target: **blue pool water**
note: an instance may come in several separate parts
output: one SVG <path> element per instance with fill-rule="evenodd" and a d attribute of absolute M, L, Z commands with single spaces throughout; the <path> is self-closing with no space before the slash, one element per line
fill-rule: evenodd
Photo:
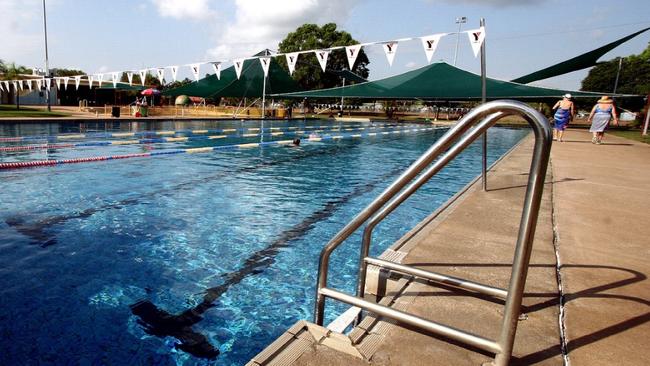
<path fill-rule="evenodd" d="M 326 242 L 446 131 L 439 130 L 304 143 L 300 148 L 270 147 L 233 150 L 0 171 L 0 365 L 243 365 L 297 320 L 312 318 L 318 253 Z M 473 145 L 379 226 L 375 232 L 372 253 L 377 256 L 480 172 L 480 144 Z M 257 121 L 149 123 L 0 125 L 0 137 L 103 131 L 163 130 L 260 127 Z M 23 161 L 120 154 L 260 141 L 260 135 L 214 140 L 8 152 L 0 152 L 0 162 Z M 360 240 L 358 233 L 345 243 L 332 257 L 330 285 L 353 293 Z M 495 128 L 489 132 L 489 162 L 496 160 L 529 131 Z M 265 128 L 324 125 L 322 136 L 341 126 L 334 122 L 265 122 Z M 328 321 L 345 307 L 328 305 Z M 44 141 L 2 142 L 0 146 L 15 146 Z M 347 124 L 342 127 L 369 128 L 370 124 Z M 291 138 L 265 135 L 263 140 Z M 103 141 L 89 138 L 65 142 Z M 397 127 L 376 125 L 389 132 Z"/>

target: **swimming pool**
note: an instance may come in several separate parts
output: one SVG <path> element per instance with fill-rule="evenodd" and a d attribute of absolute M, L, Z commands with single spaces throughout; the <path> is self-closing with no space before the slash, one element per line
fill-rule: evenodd
<path fill-rule="evenodd" d="M 79 146 L 0 151 L 0 162 L 75 159 L 81 157 L 110 156 L 228 146 L 292 139 L 297 132 L 345 138 L 303 142 L 299 148 L 271 145 L 216 149 L 197 154 L 184 153 L 0 171 L 2 210 L 0 214 L 0 364 L 242 365 L 299 319 L 311 319 L 318 256 L 323 245 L 446 130 L 425 129 L 421 126 L 311 121 L 264 121 L 200 121 L 188 122 L 0 125 L 1 147 L 48 144 L 47 134 L 50 144 L 66 143 Z M 373 256 L 380 253 L 480 172 L 480 144 L 472 146 L 374 230 Z M 332 258 L 330 286 L 353 292 L 361 236 L 355 234 Z M 524 130 L 497 128 L 489 132 L 489 162 L 494 161 L 528 133 Z M 161 140 L 166 137 L 231 135 L 213 139 Z M 22 141 L 7 141 L 16 136 L 30 136 Z M 137 139 L 143 143 L 120 144 Z M 86 144 L 114 141 L 118 144 Z M 327 311 L 331 321 L 336 311 Z"/>

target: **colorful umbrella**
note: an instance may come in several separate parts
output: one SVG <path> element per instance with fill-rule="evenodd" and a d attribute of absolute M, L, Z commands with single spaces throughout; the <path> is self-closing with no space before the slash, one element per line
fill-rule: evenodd
<path fill-rule="evenodd" d="M 146 89 L 141 92 L 141 95 L 148 96 L 150 96 L 157 95 L 161 93 L 158 89 L 150 88 L 148 89 Z"/>

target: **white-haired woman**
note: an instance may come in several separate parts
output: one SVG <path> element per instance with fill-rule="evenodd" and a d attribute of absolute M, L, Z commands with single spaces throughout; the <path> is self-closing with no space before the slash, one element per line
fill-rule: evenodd
<path fill-rule="evenodd" d="M 570 121 L 573 117 L 575 113 L 574 109 L 574 105 L 570 98 L 572 98 L 571 94 L 565 94 L 562 100 L 558 101 L 552 108 L 556 111 L 554 115 L 554 119 L 553 140 L 563 141 L 563 136 L 566 129 Z"/>

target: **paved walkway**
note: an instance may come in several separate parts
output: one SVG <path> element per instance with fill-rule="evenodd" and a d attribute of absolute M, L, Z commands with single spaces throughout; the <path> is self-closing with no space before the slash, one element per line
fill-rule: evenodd
<path fill-rule="evenodd" d="M 527 318 L 519 322 L 512 365 L 560 365 L 564 363 L 559 319 L 560 303 L 565 304 L 566 343 L 570 365 L 647 365 L 650 358 L 650 285 L 646 278 L 650 271 L 650 227 L 647 216 L 650 206 L 650 146 L 610 136 L 603 145 L 591 145 L 588 132 L 571 130 L 567 134 L 567 142 L 554 144 L 537 230 L 523 305 Z M 392 248 L 391 257 L 404 263 L 504 288 L 508 281 L 532 147 L 530 136 L 490 172 L 488 192 L 483 192 L 477 184 L 441 215 L 425 223 Z M 388 322 L 368 319 L 347 338 L 309 324 L 299 323 L 284 335 L 284 347 L 280 341 L 253 360 L 251 364 L 340 365 L 478 365 L 491 360 L 490 355 Z M 402 279 L 387 288 L 399 294 L 391 306 L 492 339 L 496 339 L 504 302 L 466 293 L 452 293 L 447 289 L 424 282 Z M 562 301 L 558 290 L 556 248 L 560 259 L 560 275 L 563 292 Z"/>
<path fill-rule="evenodd" d="M 566 305 L 566 320 L 569 356 L 572 365 L 650 365 L 650 281 L 646 280 L 650 272 L 650 145 L 638 143 L 625 139 L 607 135 L 603 145 L 593 145 L 587 132 L 569 130 L 565 143 L 557 143 L 553 146 L 552 161 L 555 184 L 553 197 Z"/>

